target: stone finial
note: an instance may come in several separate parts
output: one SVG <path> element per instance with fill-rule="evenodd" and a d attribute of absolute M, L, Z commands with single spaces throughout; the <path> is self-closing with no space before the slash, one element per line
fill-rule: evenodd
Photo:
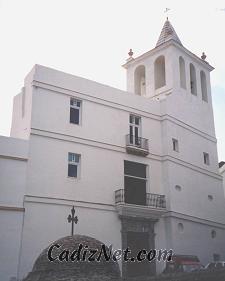
<path fill-rule="evenodd" d="M 204 52 L 202 52 L 202 54 L 201 59 L 204 60 L 206 59 L 206 56 Z"/>
<path fill-rule="evenodd" d="M 129 57 L 132 58 L 133 54 L 134 54 L 131 48 L 128 53 Z"/>
<path fill-rule="evenodd" d="M 128 53 L 129 56 L 127 60 L 125 61 L 129 62 L 135 59 L 132 57 L 134 53 L 133 52 L 131 48 Z"/>

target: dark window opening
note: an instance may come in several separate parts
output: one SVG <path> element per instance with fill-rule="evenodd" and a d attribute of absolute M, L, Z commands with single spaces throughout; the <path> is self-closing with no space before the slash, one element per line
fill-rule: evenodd
<path fill-rule="evenodd" d="M 178 144 L 178 140 L 174 139 L 172 139 L 173 148 L 173 152 L 174 151 L 178 152 L 179 150 Z"/>
<path fill-rule="evenodd" d="M 80 119 L 79 116 L 79 109 L 73 108 L 71 106 L 70 111 L 70 123 L 77 124 L 79 124 Z"/>
<path fill-rule="evenodd" d="M 70 101 L 70 123 L 79 125 L 80 124 L 81 108 L 81 101 L 77 100 L 73 98 L 71 98 Z"/>
<path fill-rule="evenodd" d="M 68 176 L 71 177 L 77 177 L 77 166 L 72 164 L 68 164 Z"/>
<path fill-rule="evenodd" d="M 124 173 L 125 175 L 129 175 L 143 178 L 146 178 L 146 165 L 144 164 L 128 161 L 124 161 Z"/>
<path fill-rule="evenodd" d="M 210 164 L 209 161 L 209 154 L 205 152 L 203 154 L 204 160 L 204 164 L 209 165 Z"/>
<path fill-rule="evenodd" d="M 146 165 L 139 163 L 132 162 L 128 161 L 124 161 L 124 177 L 125 203 L 139 205 L 146 205 Z"/>
<path fill-rule="evenodd" d="M 79 174 L 80 166 L 80 155 L 75 153 L 70 153 L 69 151 L 68 156 L 68 177 L 78 178 Z"/>

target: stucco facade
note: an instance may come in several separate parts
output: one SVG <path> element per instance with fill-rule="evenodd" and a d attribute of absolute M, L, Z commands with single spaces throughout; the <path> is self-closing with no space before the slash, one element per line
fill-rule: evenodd
<path fill-rule="evenodd" d="M 225 167 L 224 163 L 225 162 L 221 163 L 221 166 L 219 170 L 221 175 L 223 179 L 223 183 L 224 195 L 225 193 Z"/>
<path fill-rule="evenodd" d="M 80 220 L 74 229 L 76 233 L 93 237 L 119 250 L 127 245 L 127 232 L 149 232 L 150 245 L 158 249 L 173 249 L 175 253 L 197 255 L 204 265 L 218 255 L 224 261 L 225 233 L 225 201 L 221 177 L 219 173 L 210 84 L 210 71 L 214 69 L 204 60 L 196 56 L 183 47 L 176 37 L 167 38 L 165 34 L 157 47 L 137 58 L 130 57 L 124 66 L 127 71 L 127 92 L 39 65 L 35 65 L 26 78 L 21 93 L 14 98 L 11 138 L 0 137 L 0 166 L 1 204 L 0 209 L 1 225 L 6 226 L 0 231 L 4 241 L 0 246 L 0 251 L 5 253 L 0 264 L 1 280 L 9 280 L 12 276 L 20 280 L 27 275 L 42 250 L 53 241 L 70 234 L 70 226 L 66 219 L 73 204 Z M 125 187 L 124 161 L 146 164 L 145 193 L 164 196 L 166 205 L 142 204 L 131 204 L 122 200 L 115 202 L 115 192 Z M 127 144 L 125 136 L 130 133 L 130 115 L 139 117 L 140 123 L 136 132 L 138 140 L 143 138 L 148 140 L 147 153 L 144 154 L 139 142 Z M 68 153 L 79 155 L 79 172 L 76 178 L 68 177 Z M 71 124 L 70 119 L 70 111 L 71 97 L 81 102 L 79 124 Z M 179 64 L 180 56 L 185 62 L 184 74 L 185 88 L 181 86 L 181 68 Z M 203 83 L 200 76 L 204 73 L 207 90 L 207 101 L 203 100 Z M 195 67 L 196 81 L 190 81 L 190 63 Z M 163 269 L 164 263 L 156 263 L 157 273 Z M 126 275 L 127 268 L 120 262 L 121 271 Z M 133 146 L 136 152 L 128 151 L 129 145 Z M 137 83 L 142 83 L 142 88 L 139 93 Z M 161 56 L 158 72 L 157 60 Z M 161 86 L 155 90 L 156 81 Z M 196 85 L 196 95 L 191 92 Z M 143 66 L 137 74 L 136 70 L 139 66 Z M 166 25 L 171 25 L 167 20 Z"/>

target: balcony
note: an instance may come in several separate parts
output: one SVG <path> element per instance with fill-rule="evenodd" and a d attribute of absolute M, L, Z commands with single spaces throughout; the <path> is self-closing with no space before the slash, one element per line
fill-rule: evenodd
<path fill-rule="evenodd" d="M 127 153 L 133 154 L 141 156 L 146 156 L 149 154 L 148 139 L 143 138 L 134 136 L 129 134 L 127 135 L 126 136 L 126 149 Z"/>
<path fill-rule="evenodd" d="M 124 189 L 120 189 L 115 191 L 115 200 L 116 208 L 120 216 L 126 216 L 137 217 L 157 219 L 163 214 L 167 212 L 166 207 L 166 202 L 165 195 L 161 195 L 157 194 L 149 193 L 142 194 L 139 198 L 139 196 L 131 196 L 130 192 L 125 192 L 125 190 Z"/>

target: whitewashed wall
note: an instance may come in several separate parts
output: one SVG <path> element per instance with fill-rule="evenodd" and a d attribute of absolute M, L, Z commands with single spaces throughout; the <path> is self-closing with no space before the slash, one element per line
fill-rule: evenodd
<path fill-rule="evenodd" d="M 25 191 L 26 172 L 28 152 L 28 142 L 26 141 L 1 136 L 0 139 L 0 223 L 1 227 L 0 236 L 0 279 L 3 280 L 8 280 L 12 277 L 16 277 L 18 267 L 19 259 L 20 243 L 22 230 L 24 210 L 23 207 L 23 199 Z"/>
<path fill-rule="evenodd" d="M 211 99 L 209 94 L 209 103 L 203 102 L 200 97 L 191 95 L 188 87 L 186 91 L 180 89 L 177 72 L 179 57 L 181 53 L 187 64 L 194 58 L 172 45 L 164 48 L 155 49 L 149 58 L 148 54 L 141 58 L 145 60 L 147 85 L 149 88 L 148 97 L 165 92 L 170 93 L 167 97 L 159 101 L 139 96 L 41 66 L 36 65 L 25 80 L 26 104 L 26 123 L 29 133 L 29 157 L 27 168 L 25 199 L 24 204 L 25 212 L 20 265 L 20 277 L 24 277 L 32 268 L 33 263 L 41 251 L 52 241 L 70 233 L 70 228 L 65 219 L 74 203 L 80 220 L 76 228 L 77 233 L 89 235 L 107 243 L 114 243 L 116 248 L 121 246 L 120 221 L 114 207 L 114 191 L 124 187 L 124 159 L 148 165 L 149 177 L 146 191 L 166 195 L 168 213 L 165 218 L 159 220 L 155 227 L 157 248 L 173 248 L 178 253 L 197 253 L 204 263 L 212 258 L 213 251 L 217 251 L 225 245 L 224 226 L 225 211 L 221 177 L 218 173 L 218 163 Z M 142 137 L 149 139 L 150 154 L 146 158 L 127 154 L 125 148 L 125 135 L 129 133 L 129 113 L 141 115 Z M 152 93 L 154 85 L 153 62 L 161 54 L 165 54 L 166 66 L 166 86 Z M 81 154 L 81 173 L 79 179 L 67 178 L 68 152 Z M 82 120 L 80 126 L 69 124 L 70 96 L 82 100 Z M 11 135 L 26 138 L 26 133 L 19 134 L 23 128 L 23 119 L 17 119 L 20 105 L 19 100 L 15 105 Z M 204 244 L 212 241 L 207 237 L 197 246 L 196 232 L 203 233 L 209 232 L 213 226 L 219 233 L 213 242 L 215 246 L 203 251 Z M 137 64 L 133 63 L 128 71 L 128 91 L 132 93 L 132 74 Z M 209 72 L 202 62 L 195 59 L 197 74 L 204 67 L 209 81 Z M 178 215 L 184 224 L 183 236 L 177 233 Z M 179 153 L 172 151 L 172 137 L 179 140 Z M 203 151 L 210 154 L 210 166 L 203 165 Z M 184 236 L 187 242 L 182 249 L 181 242 Z M 181 192 L 175 190 L 174 185 L 181 185 Z M 212 195 L 214 200 L 208 201 L 208 195 Z M 190 229 L 195 234 L 190 236 Z M 158 270 L 163 267 L 160 263 Z"/>

